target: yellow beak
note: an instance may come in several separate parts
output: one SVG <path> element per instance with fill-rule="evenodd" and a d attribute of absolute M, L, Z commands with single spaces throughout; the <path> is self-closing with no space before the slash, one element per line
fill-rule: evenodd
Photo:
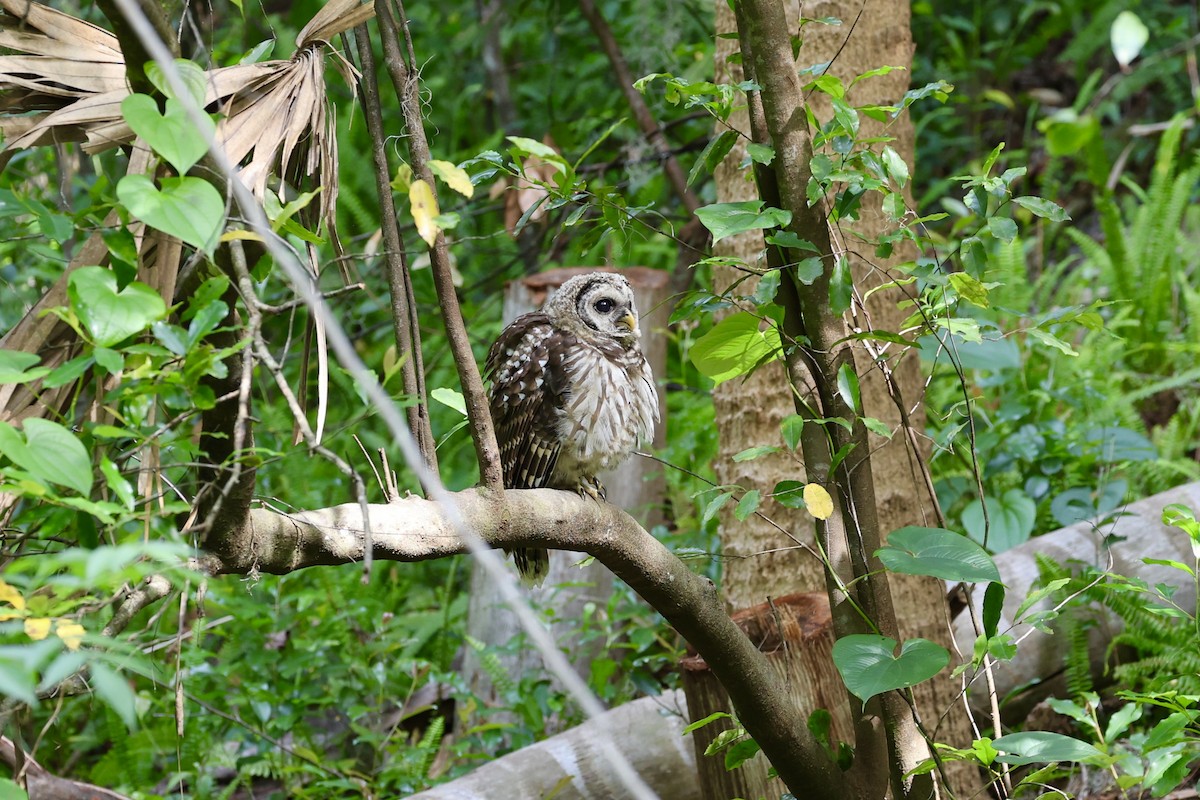
<path fill-rule="evenodd" d="M 628 328 L 632 333 L 639 333 L 638 321 L 635 315 L 631 312 L 628 312 L 618 320 L 619 324 L 623 325 Z"/>

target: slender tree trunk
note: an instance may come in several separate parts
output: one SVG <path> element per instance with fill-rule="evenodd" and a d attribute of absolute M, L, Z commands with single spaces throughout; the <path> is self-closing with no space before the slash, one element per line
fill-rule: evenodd
<path fill-rule="evenodd" d="M 881 532 L 886 533 L 906 525 L 936 525 L 933 500 L 922 472 L 928 449 L 911 443 L 924 441 L 923 382 L 915 352 L 875 366 L 870 353 L 857 352 L 865 415 L 882 420 L 896 433 L 889 442 L 873 435 L 871 454 Z M 762 368 L 747 379 L 724 383 L 713 393 L 721 442 L 717 465 L 718 481 L 768 493 L 778 481 L 804 477 L 798 454 L 784 453 L 736 463 L 731 455 L 758 445 L 781 445 L 779 422 L 795 411 L 782 362 Z M 841 26 L 810 23 L 800 28 L 798 7 L 788 4 L 789 29 L 802 31 L 797 67 L 832 61 L 829 71 L 848 85 L 855 76 L 879 66 L 910 67 L 913 49 L 907 3 L 900 0 L 870 0 L 866 3 L 824 2 L 803 5 L 806 19 L 841 18 Z M 730 513 L 722 519 L 722 541 L 725 554 L 723 588 L 729 606 L 741 609 L 790 592 L 820 589 L 825 586 L 824 567 L 810 552 L 797 546 L 768 521 L 752 518 L 740 523 Z M 881 212 L 878 196 L 867 195 L 857 222 L 832 230 L 834 250 L 848 252 L 859 294 L 891 279 L 888 269 L 915 258 L 915 251 L 898 247 L 889 259 L 876 258 L 872 241 L 894 226 Z M 901 638 L 924 637 L 951 647 L 944 588 L 935 580 L 889 575 Z M 946 674 L 915 689 L 922 723 L 940 740 L 962 746 L 971 740 L 968 720 L 955 704 L 956 688 Z M 853 105 L 897 103 L 909 86 L 907 69 L 858 82 L 846 99 Z M 869 299 L 866 310 L 849 321 L 854 327 L 896 331 L 905 314 L 896 305 L 904 296 L 892 290 L 878 292 Z M 755 185 L 746 179 L 739 145 L 716 171 L 719 202 L 756 199 Z M 893 136 L 892 146 L 912 166 L 914 137 L 910 118 L 905 114 L 885 126 L 862 115 L 860 137 Z M 807 542 L 812 542 L 812 521 L 808 515 L 767 502 L 760 509 L 772 522 Z M 727 59 L 738 51 L 737 40 L 718 38 L 716 64 L 718 82 L 740 82 L 741 66 Z M 763 246 L 761 236 L 746 235 L 721 242 L 721 251 L 754 263 Z M 954 772 L 955 793 L 964 794 L 982 786 L 970 768 Z M 717 34 L 736 31 L 734 16 L 726 3 L 717 0 Z M 808 96 L 818 121 L 831 116 L 827 95 L 814 91 Z M 727 269 L 715 275 L 718 291 L 743 275 Z M 740 131 L 750 131 L 745 117 L 731 121 Z M 900 424 L 903 416 L 916 434 L 910 437 Z"/>

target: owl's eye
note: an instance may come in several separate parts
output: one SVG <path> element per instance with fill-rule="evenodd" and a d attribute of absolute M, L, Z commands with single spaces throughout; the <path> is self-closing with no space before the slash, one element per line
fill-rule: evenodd
<path fill-rule="evenodd" d="M 603 314 L 605 314 L 613 310 L 614 306 L 615 306 L 614 301 L 608 298 L 601 298 L 594 303 L 595 310 Z"/>

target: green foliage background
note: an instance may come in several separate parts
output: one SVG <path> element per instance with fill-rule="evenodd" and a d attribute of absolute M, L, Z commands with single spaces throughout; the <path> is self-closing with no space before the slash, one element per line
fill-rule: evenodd
<path fill-rule="evenodd" d="M 983 332 L 978 342 L 958 342 L 959 371 L 930 356 L 930 423 L 938 494 L 954 526 L 982 541 L 976 468 L 991 504 L 993 551 L 1200 475 L 1200 394 L 1196 389 L 1197 236 L 1195 102 L 1183 63 L 1198 22 L 1167 2 L 1144 2 L 1137 11 L 1152 33 L 1144 59 L 1124 74 L 1113 63 L 1107 36 L 1122 3 L 989 4 L 923 0 L 914 4 L 914 87 L 942 79 L 956 87 L 947 104 L 916 104 L 918 211 L 949 214 L 929 227 L 928 275 L 951 260 L 992 290 L 987 308 L 960 304 Z M 141 660 L 117 649 L 105 658 L 125 670 L 137 722 L 130 732 L 117 709 L 127 700 L 117 686 L 104 698 L 41 704 L 14 724 L 29 743 L 50 719 L 57 747 L 38 750 L 42 765 L 142 797 L 231 797 L 257 780 L 290 797 L 395 796 L 418 790 L 540 736 L 548 720 L 573 721 L 579 714 L 538 675 L 509 676 L 500 691 L 518 720 L 467 729 L 442 748 L 441 733 L 480 707 L 456 672 L 464 641 L 467 562 L 456 558 L 416 564 L 377 564 L 367 583 L 357 567 L 319 569 L 282 577 L 208 581 L 201 619 L 150 610 L 129 629 L 160 648 Z M 500 34 L 517 117 L 512 131 L 502 131 L 491 101 L 476 3 L 426 3 L 409 8 L 435 158 L 457 163 L 505 146 L 504 133 L 552 138 L 570 162 L 595 146 L 585 163 L 593 195 L 579 225 L 561 227 L 575 207 L 557 208 L 535 232 L 529 260 L 504 228 L 502 201 L 481 193 L 445 204 L 462 218 L 453 234 L 464 314 L 479 361 L 499 329 L 503 283 L 549 266 L 618 263 L 672 269 L 677 231 L 687 220 L 636 127 L 604 56 L 573 2 L 525 0 L 510 4 Z M 0 177 L 0 329 L 7 330 L 56 278 L 84 234 L 100 225 L 111 204 L 122 155 L 87 158 L 67 148 L 19 154 Z M 669 470 L 670 525 L 654 532 L 703 571 L 719 577 L 710 465 L 716 450 L 710 382 L 687 359 L 692 344 L 711 327 L 711 316 L 695 313 L 672 330 L 667 400 L 672 431 L 663 458 L 696 474 Z M 393 339 L 386 286 L 377 250 L 378 210 L 362 114 L 347 87 L 331 79 L 341 156 L 339 226 L 350 260 L 323 273 L 324 289 L 342 286 L 341 268 L 366 288 L 335 301 L 364 360 L 383 371 Z M 591 686 L 610 705 L 673 685 L 681 641 L 624 588 L 581 623 L 611 654 L 592 667 Z M 598 2 L 636 75 L 663 72 L 697 82 L 712 78 L 712 10 L 700 2 L 642 3 Z M 260 497 L 284 508 L 322 507 L 351 500 L 352 488 L 335 466 L 291 446 L 291 415 L 271 386 L 255 387 Z M 224 5 L 189 57 L 227 65 L 270 38 L 279 58 L 320 4 L 306 0 L 281 13 Z M 414 486 L 385 428 L 347 374 L 333 368 L 327 446 L 368 474 L 365 452 L 387 449 L 402 486 Z M 63 565 L 83 515 L 66 507 L 29 505 L 12 524 L 29 538 L 3 547 L 38 551 L 47 567 L 6 566 L 5 581 L 32 590 Z M 1023 166 L 1019 194 L 1051 198 L 1070 211 L 1072 223 L 1052 227 L 1016 206 L 973 208 L 958 176 L 975 175 L 1002 140 L 992 174 Z M 428 269 L 418 258 L 412 267 L 430 387 L 457 387 Z M 437 403 L 430 406 L 444 481 L 454 490 L 477 482 L 474 454 L 457 412 Z M 45 613 L 66 615 L 104 598 L 148 568 L 116 562 L 55 587 Z M 713 135 L 710 117 L 651 90 L 646 97 L 687 169 Z M 150 537 L 179 545 L 175 503 L 168 493 L 163 513 L 147 522 L 132 514 L 90 549 Z M 195 384 L 163 388 L 148 380 L 113 402 L 133 403 L 140 392 L 178 411 L 196 403 Z M 162 439 L 168 475 L 182 480 L 194 451 L 183 429 Z M 1105 325 L 1052 327 L 1055 313 L 1097 301 Z M 454 702 L 406 722 L 408 700 L 433 684 Z M 299 313 L 270 319 L 267 340 L 282 344 L 302 335 L 304 316 Z M 1021 234 L 993 224 L 968 253 L 962 243 L 986 215 L 1013 219 Z M 292 299 L 281 277 L 270 275 L 261 292 L 268 303 Z M 28 656 L 32 673 L 70 657 L 60 649 Z M 188 712 L 184 737 L 174 734 L 177 676 Z M 25 642 L 19 624 L 0 621 L 0 643 Z M 1167 243 L 1156 261 L 1136 257 L 1146 241 Z M 385 119 L 400 136 L 400 111 L 385 94 Z M 1118 289 L 1147 289 L 1160 285 L 1157 305 Z M 1150 132 L 1138 128 L 1177 117 L 1189 123 Z M 298 375 L 299 346 L 291 346 L 285 363 Z M 715 197 L 708 181 L 696 187 L 706 203 Z M 114 254 L 133 246 L 110 233 Z M 703 266 L 693 282 L 712 285 Z M 605 218 L 604 204 L 627 213 Z"/>

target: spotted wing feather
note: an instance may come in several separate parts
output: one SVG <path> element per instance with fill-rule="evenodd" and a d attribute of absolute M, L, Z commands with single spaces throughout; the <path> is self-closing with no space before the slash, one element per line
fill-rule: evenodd
<path fill-rule="evenodd" d="M 491 378 L 490 408 L 499 448 L 505 488 L 541 488 L 547 486 L 554 473 L 561 449 L 561 435 L 558 429 L 567 390 L 567 376 L 562 357 L 571 335 L 554 329 L 544 314 L 535 313 L 522 316 L 509 325 L 490 349 L 484 373 Z M 517 549 L 511 552 L 522 579 L 539 584 L 549 568 L 548 552 L 537 549 Z"/>

